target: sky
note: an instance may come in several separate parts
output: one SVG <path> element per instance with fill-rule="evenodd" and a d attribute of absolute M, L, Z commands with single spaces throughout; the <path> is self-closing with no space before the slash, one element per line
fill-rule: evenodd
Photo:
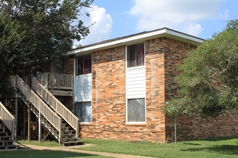
<path fill-rule="evenodd" d="M 91 17 L 81 17 L 86 26 L 90 26 L 90 34 L 84 39 L 79 42 L 81 45 L 85 45 L 106 40 L 137 33 L 145 31 L 149 31 L 165 27 L 199 37 L 205 39 L 211 38 L 214 33 L 221 32 L 225 28 L 227 21 L 231 20 L 238 19 L 238 0 L 94 0 L 94 2 L 91 6 L 91 8 L 83 9 L 82 12 L 89 12 Z"/>

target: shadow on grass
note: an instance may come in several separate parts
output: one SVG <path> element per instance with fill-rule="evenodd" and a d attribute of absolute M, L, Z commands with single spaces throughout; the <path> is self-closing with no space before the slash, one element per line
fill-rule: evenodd
<path fill-rule="evenodd" d="M 43 150 L 21 150 L 21 149 L 19 150 L 11 151 L 1 152 L 1 157 L 8 158 L 42 158 L 76 158 L 103 158 L 103 156 L 94 155 L 81 153 L 72 152 L 62 151 Z"/>
<path fill-rule="evenodd" d="M 202 144 L 194 143 L 184 143 L 182 144 L 191 145 L 200 145 Z"/>
<path fill-rule="evenodd" d="M 180 151 L 189 151 L 194 152 L 199 151 L 216 153 L 230 155 L 238 155 L 238 145 L 216 145 L 209 147 L 193 148 L 183 149 Z"/>
<path fill-rule="evenodd" d="M 213 142 L 220 141 L 227 141 L 234 140 L 232 139 L 238 140 L 238 139 L 238 137 L 220 137 L 218 138 L 212 138 L 197 140 L 198 141 L 204 141 L 202 140 L 207 141 Z M 237 145 L 238 143 L 238 142 L 237 140 Z"/>

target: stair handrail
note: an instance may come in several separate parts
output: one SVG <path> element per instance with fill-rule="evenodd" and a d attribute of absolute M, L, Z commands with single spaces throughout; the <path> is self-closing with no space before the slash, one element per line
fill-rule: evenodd
<path fill-rule="evenodd" d="M 35 92 L 21 79 L 18 75 L 14 76 L 10 76 L 10 78 L 14 78 L 15 76 L 15 82 L 12 83 L 14 87 L 16 84 L 16 86 L 25 96 L 32 104 L 40 113 L 40 114 L 44 116 L 47 121 L 49 121 L 52 126 L 54 126 L 55 129 L 58 130 L 59 134 L 60 137 L 61 133 L 61 118 L 51 109 L 50 108 Z M 10 81 L 14 81 L 14 79 L 10 79 Z M 59 140 L 60 142 L 60 138 L 59 136 Z"/>
<path fill-rule="evenodd" d="M 0 118 L 2 121 L 10 131 L 11 132 L 12 140 L 14 140 L 15 123 L 15 119 L 13 115 L 9 112 L 5 106 L 0 102 Z"/>
<path fill-rule="evenodd" d="M 38 93 L 55 111 L 56 112 L 73 128 L 76 132 L 76 138 L 78 137 L 79 129 L 79 121 L 77 117 L 66 107 L 51 93 L 41 84 L 40 83 L 35 77 L 32 77 L 32 89 Z"/>

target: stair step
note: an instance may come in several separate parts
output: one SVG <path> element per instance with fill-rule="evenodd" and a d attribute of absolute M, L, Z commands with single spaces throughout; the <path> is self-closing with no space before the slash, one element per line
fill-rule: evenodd
<path fill-rule="evenodd" d="M 74 141 L 82 141 L 78 138 L 61 138 L 61 142 L 65 142 Z"/>
<path fill-rule="evenodd" d="M 64 128 L 72 128 L 66 123 L 62 123 L 61 127 Z"/>
<path fill-rule="evenodd" d="M 13 145 L 13 141 L 0 141 L 0 146 Z"/>
<path fill-rule="evenodd" d="M 0 141 L 10 140 L 11 138 L 11 136 L 0 136 Z"/>
<path fill-rule="evenodd" d="M 0 137 L 3 136 L 8 136 L 8 133 L 6 132 L 0 132 Z"/>
<path fill-rule="evenodd" d="M 6 143 L 12 143 L 14 141 L 10 140 L 0 140 L 0 143 L 3 143 L 1 142 Z"/>
<path fill-rule="evenodd" d="M 65 146 L 70 146 L 79 145 L 83 145 L 84 143 L 84 142 L 80 140 L 75 140 L 77 141 L 66 141 L 61 143 Z"/>
<path fill-rule="evenodd" d="M 64 131 L 70 131 L 68 132 L 72 131 L 76 131 L 75 130 L 70 128 L 71 129 L 61 128 L 63 132 Z"/>
<path fill-rule="evenodd" d="M 17 150 L 18 148 L 18 146 L 14 145 L 7 145 L 1 146 L 0 144 L 0 150 L 6 149 L 4 150 L 8 149 L 12 149 L 10 150 L 14 149 Z"/>
<path fill-rule="evenodd" d="M 65 133 L 67 134 L 62 133 L 62 136 L 69 136 L 67 137 L 71 136 L 75 136 L 75 134 L 69 134 Z"/>
<path fill-rule="evenodd" d="M 5 132 L 10 132 L 8 128 L 6 127 L 2 127 L 4 128 L 0 128 L 0 130 L 7 131 Z M 4 126 L 5 126 L 5 125 L 4 124 Z"/>
<path fill-rule="evenodd" d="M 11 133 L 7 128 L 3 128 L 5 129 L 0 130 L 0 133 L 6 133 L 4 132 L 8 133 Z"/>
<path fill-rule="evenodd" d="M 62 130 L 70 130 L 74 131 L 75 130 L 71 127 L 62 127 Z"/>
<path fill-rule="evenodd" d="M 62 131 L 62 134 L 67 135 L 67 134 L 70 135 L 76 135 L 75 132 L 68 132 Z"/>

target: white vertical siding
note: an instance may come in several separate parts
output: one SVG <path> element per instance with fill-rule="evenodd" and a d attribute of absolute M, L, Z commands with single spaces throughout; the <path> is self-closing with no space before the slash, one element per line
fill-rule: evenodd
<path fill-rule="evenodd" d="M 144 98 L 145 96 L 145 67 L 143 66 L 139 66 L 137 67 L 127 68 L 126 83 L 126 92 L 127 98 Z"/>
<path fill-rule="evenodd" d="M 74 78 L 74 101 L 77 102 L 90 101 L 92 100 L 91 95 L 92 97 L 92 74 L 88 74 L 84 75 L 76 76 Z"/>

